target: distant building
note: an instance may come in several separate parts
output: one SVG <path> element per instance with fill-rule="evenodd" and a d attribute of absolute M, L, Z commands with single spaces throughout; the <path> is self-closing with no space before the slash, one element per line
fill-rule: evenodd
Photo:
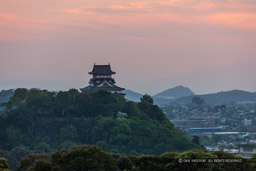
<path fill-rule="evenodd" d="M 223 127 L 206 127 L 202 128 L 189 128 L 188 131 L 189 133 L 194 134 L 210 133 L 221 132 L 223 131 Z"/>
<path fill-rule="evenodd" d="M 110 64 L 106 65 L 95 65 L 95 63 L 92 72 L 89 72 L 90 75 L 92 75 L 92 77 L 89 82 L 89 86 L 79 89 L 83 92 L 91 91 L 95 91 L 100 89 L 104 89 L 109 91 L 113 93 L 121 94 L 125 95 L 121 92 L 126 89 L 116 86 L 115 83 L 116 85 L 114 78 L 112 78 L 112 75 L 116 73 L 111 70 L 111 68 Z"/>
<path fill-rule="evenodd" d="M 251 158 L 252 157 L 255 152 L 256 154 L 256 144 L 254 143 L 249 143 L 245 144 L 240 144 L 239 147 L 239 154 L 243 157 L 247 158 Z"/>
<path fill-rule="evenodd" d="M 209 117 L 205 117 L 201 116 L 199 117 L 191 117 L 187 119 L 187 127 L 190 128 L 208 127 L 214 127 L 215 125 L 215 118 Z"/>
<path fill-rule="evenodd" d="M 215 118 L 210 117 L 206 117 L 203 116 L 199 117 L 191 117 L 186 119 L 176 120 L 169 120 L 176 126 L 174 127 L 180 128 L 184 128 L 182 129 L 189 128 L 187 129 L 192 128 L 197 128 L 210 127 L 214 127 L 215 125 Z"/>
<path fill-rule="evenodd" d="M 176 128 L 180 128 L 184 129 L 187 128 L 187 120 L 170 120 L 170 122 L 172 122 Z"/>
<path fill-rule="evenodd" d="M 252 124 L 252 120 L 250 119 L 244 119 L 244 126 L 251 126 Z"/>

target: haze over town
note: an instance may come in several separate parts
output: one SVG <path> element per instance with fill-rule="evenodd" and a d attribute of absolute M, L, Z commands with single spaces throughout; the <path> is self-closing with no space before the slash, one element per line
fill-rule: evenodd
<path fill-rule="evenodd" d="M 141 1 L 118 1 L 114 0 L 106 1 L 97 0 L 93 1 L 72 0 L 51 0 L 38 1 L 26 0 L 20 1 L 10 0 L 6 1 L 0 0 L 0 89 L 5 89 L 23 87 L 31 88 L 35 87 L 53 90 L 66 90 L 72 88 L 81 88 L 87 85 L 90 76 L 88 74 L 92 69 L 93 64 L 111 64 L 113 71 L 117 72 L 115 78 L 120 86 L 142 93 L 148 93 L 152 95 L 166 89 L 180 85 L 188 86 L 197 94 L 211 93 L 224 90 L 239 89 L 256 92 L 256 66 L 256 47 L 256 2 L 252 0 L 195 0 L 191 1 L 179 0 Z"/>

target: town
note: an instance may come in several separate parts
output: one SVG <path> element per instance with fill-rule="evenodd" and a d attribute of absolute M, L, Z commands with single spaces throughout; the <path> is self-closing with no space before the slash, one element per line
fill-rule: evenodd
<path fill-rule="evenodd" d="M 167 116 L 170 121 L 178 128 L 187 132 L 192 136 L 198 136 L 200 139 L 200 143 L 205 146 L 206 149 L 210 151 L 215 151 L 220 150 L 227 151 L 234 154 L 239 154 L 244 157 L 248 158 L 252 156 L 256 149 L 256 145 L 254 144 L 256 141 L 256 128 L 255 124 L 256 120 L 256 103 L 248 102 L 244 102 L 242 103 L 218 104 L 193 104 L 195 103 L 184 104 L 170 103 L 161 107 Z"/>

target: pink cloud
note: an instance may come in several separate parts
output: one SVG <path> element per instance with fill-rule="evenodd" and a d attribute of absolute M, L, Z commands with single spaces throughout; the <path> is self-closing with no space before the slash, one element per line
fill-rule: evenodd
<path fill-rule="evenodd" d="M 256 26 L 256 14 L 251 12 L 228 12 L 222 12 L 223 10 L 237 7 L 238 1 L 236 3 L 229 1 L 207 1 L 195 0 L 191 1 L 179 0 L 169 0 L 165 1 L 150 1 L 134 2 L 134 1 L 123 3 L 112 3 L 108 5 L 99 5 L 77 6 L 77 8 L 64 9 L 64 8 L 53 10 L 47 10 L 44 15 L 19 16 L 12 14 L 4 13 L 0 14 L 0 22 L 5 21 L 5 35 L 15 35 L 22 34 L 18 31 L 8 33 L 7 25 L 12 26 L 14 30 L 26 29 L 29 31 L 21 33 L 29 35 L 34 32 L 39 36 L 41 32 L 63 32 L 67 34 L 83 34 L 83 30 L 77 31 L 71 27 L 84 27 L 84 28 L 101 30 L 107 32 L 113 30 L 117 25 L 121 29 L 130 28 L 153 27 L 159 26 L 164 28 L 166 24 L 175 23 L 193 27 L 196 25 L 226 27 L 244 29 L 254 29 Z M 167 5 L 167 7 L 162 12 L 163 5 Z M 246 7 L 246 3 L 242 3 L 244 10 Z M 248 8 L 251 6 L 247 4 Z M 221 8 L 222 11 L 217 10 Z M 221 7 L 221 4 L 225 6 Z M 38 37 L 34 35 L 35 38 Z"/>
<path fill-rule="evenodd" d="M 62 11 L 73 14 L 81 14 L 79 13 L 84 12 L 80 9 L 67 9 Z"/>
<path fill-rule="evenodd" d="M 11 13 L 0 13 L 0 23 L 10 22 L 14 22 L 17 18 L 15 14 Z"/>
<path fill-rule="evenodd" d="M 227 25 L 233 27 L 244 29 L 256 29 L 256 14 L 254 13 L 237 13 L 233 12 L 235 13 L 221 13 L 211 14 L 205 18 L 208 20 L 208 21 L 217 24 L 222 24 Z"/>

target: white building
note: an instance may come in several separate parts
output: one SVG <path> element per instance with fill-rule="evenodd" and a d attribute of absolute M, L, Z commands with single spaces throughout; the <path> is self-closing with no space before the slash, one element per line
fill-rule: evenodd
<path fill-rule="evenodd" d="M 256 144 L 252 143 L 247 143 L 249 144 L 240 144 L 239 147 L 239 153 L 242 157 L 246 158 L 250 158 L 252 157 L 255 152 L 256 154 Z"/>

